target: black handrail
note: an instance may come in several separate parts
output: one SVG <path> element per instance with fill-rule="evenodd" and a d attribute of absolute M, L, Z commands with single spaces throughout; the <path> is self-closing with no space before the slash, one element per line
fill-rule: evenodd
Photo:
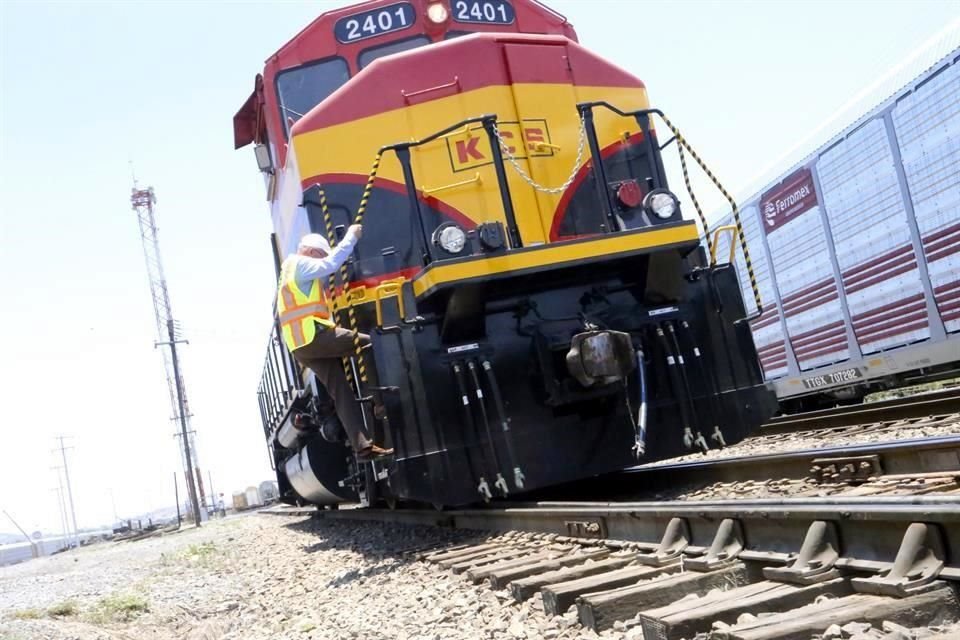
<path fill-rule="evenodd" d="M 396 153 L 403 172 L 412 214 L 415 218 L 424 248 L 423 263 L 427 264 L 434 259 L 433 253 L 422 211 L 419 205 L 419 198 L 413 174 L 409 150 L 434 141 L 471 124 L 481 124 L 487 135 L 491 149 L 492 158 L 497 178 L 511 248 L 518 248 L 524 246 L 518 227 L 496 129 L 497 116 L 492 113 L 465 119 L 418 140 L 392 144 L 381 147 L 378 154 L 383 154 L 390 151 Z"/>
<path fill-rule="evenodd" d="M 260 382 L 257 390 L 264 430 L 268 437 L 275 429 L 302 387 L 299 370 L 296 366 L 296 362 L 280 338 L 279 327 L 275 320 L 271 327 Z"/>

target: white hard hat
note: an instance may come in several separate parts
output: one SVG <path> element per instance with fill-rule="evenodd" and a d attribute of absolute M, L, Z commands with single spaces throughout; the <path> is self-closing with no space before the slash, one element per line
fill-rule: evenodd
<path fill-rule="evenodd" d="M 305 248 L 318 249 L 328 254 L 332 251 L 328 241 L 323 235 L 315 233 L 310 233 L 303 236 L 299 244 L 300 248 Z"/>

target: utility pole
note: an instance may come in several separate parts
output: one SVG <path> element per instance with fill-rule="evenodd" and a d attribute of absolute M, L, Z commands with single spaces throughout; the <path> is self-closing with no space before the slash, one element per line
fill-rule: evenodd
<path fill-rule="evenodd" d="M 68 548 L 72 547 L 72 534 L 69 526 L 65 500 L 65 494 L 62 477 L 60 473 L 62 467 L 58 466 L 53 466 L 49 468 L 56 473 L 58 485 L 53 490 L 57 491 L 59 511 L 65 545 Z"/>
<path fill-rule="evenodd" d="M 187 489 L 194 515 L 194 520 L 197 527 L 201 527 L 201 516 L 195 481 L 193 462 L 192 460 L 184 399 L 183 387 L 179 371 L 179 363 L 176 348 L 177 342 L 187 342 L 183 340 L 176 340 L 174 328 L 174 322 L 171 318 L 168 322 L 168 334 L 169 342 L 156 344 L 166 344 L 170 347 L 173 372 L 177 395 L 181 432 L 181 442 L 186 462 Z"/>
<path fill-rule="evenodd" d="M 204 499 L 204 489 L 202 479 L 194 470 L 199 468 L 193 432 L 189 427 L 190 414 L 181 365 L 178 358 L 176 345 L 187 341 L 178 339 L 176 323 L 172 315 L 170 299 L 161 259 L 154 207 L 156 200 L 152 187 L 138 189 L 135 179 L 130 202 L 137 215 L 148 275 L 151 295 L 154 308 L 158 340 L 154 346 L 170 346 L 169 350 L 163 350 L 163 357 L 167 380 L 168 392 L 175 420 L 180 424 L 180 443 L 184 467 L 184 474 L 196 526 L 201 524 L 200 504 Z"/>
<path fill-rule="evenodd" d="M 65 510 L 61 489 L 58 485 L 50 490 L 56 492 L 57 500 L 58 514 L 61 522 L 62 538 L 67 542 L 67 526 Z M 66 543 L 69 547 L 69 542 Z"/>
<path fill-rule="evenodd" d="M 112 488 L 107 489 L 111 499 L 113 518 L 114 524 L 119 522 L 116 506 L 114 492 Z"/>
<path fill-rule="evenodd" d="M 63 468 L 70 508 L 72 522 L 74 533 L 75 546 L 80 547 L 79 534 L 79 529 L 78 529 L 74 503 L 72 493 L 72 488 L 69 476 L 68 466 L 65 451 L 69 448 L 64 446 L 64 442 L 65 436 L 56 436 L 60 443 L 59 448 L 63 462 Z"/>
<path fill-rule="evenodd" d="M 181 506 L 179 499 L 179 492 L 177 480 L 176 476 L 176 472 L 174 472 L 174 479 L 175 499 L 177 511 L 178 530 L 182 523 Z"/>
<path fill-rule="evenodd" d="M 212 480 L 212 474 L 208 468 L 208 487 L 210 498 L 210 502 L 209 506 L 208 513 L 216 513 L 218 508 L 218 502 L 217 497 Z"/>

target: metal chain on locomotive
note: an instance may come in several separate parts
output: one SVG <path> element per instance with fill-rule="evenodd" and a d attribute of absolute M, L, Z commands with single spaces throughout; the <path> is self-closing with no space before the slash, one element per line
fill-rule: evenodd
<path fill-rule="evenodd" d="M 683 149 L 686 148 L 693 158 L 731 206 L 740 243 L 758 314 L 762 312 L 762 302 L 738 208 L 735 201 L 677 128 L 663 113 L 657 113 L 672 132 L 678 143 L 678 153 L 685 185 L 704 231 L 708 252 L 712 257 L 712 263 L 715 264 L 715 253 L 713 249 L 708 222 L 698 200 L 694 194 Z M 580 169 L 586 137 L 585 119 L 581 116 L 580 121 L 577 155 L 568 178 L 558 187 L 547 187 L 534 180 L 520 165 L 517 158 L 495 124 L 494 131 L 504 155 L 519 176 L 536 191 L 551 194 L 563 193 L 571 185 Z"/>
<path fill-rule="evenodd" d="M 559 194 L 564 192 L 573 182 L 580 168 L 586 137 L 585 119 L 581 117 L 580 124 L 577 155 L 568 178 L 558 187 L 546 187 L 537 182 L 521 168 L 509 145 L 504 139 L 495 123 L 493 129 L 506 158 L 521 178 L 537 191 L 550 194 Z"/>

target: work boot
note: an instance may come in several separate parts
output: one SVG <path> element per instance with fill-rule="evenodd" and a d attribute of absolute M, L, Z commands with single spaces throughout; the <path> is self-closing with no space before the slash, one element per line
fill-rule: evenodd
<path fill-rule="evenodd" d="M 373 444 L 372 444 L 356 453 L 359 461 L 369 461 L 393 455 L 395 449 L 386 449 Z"/>

